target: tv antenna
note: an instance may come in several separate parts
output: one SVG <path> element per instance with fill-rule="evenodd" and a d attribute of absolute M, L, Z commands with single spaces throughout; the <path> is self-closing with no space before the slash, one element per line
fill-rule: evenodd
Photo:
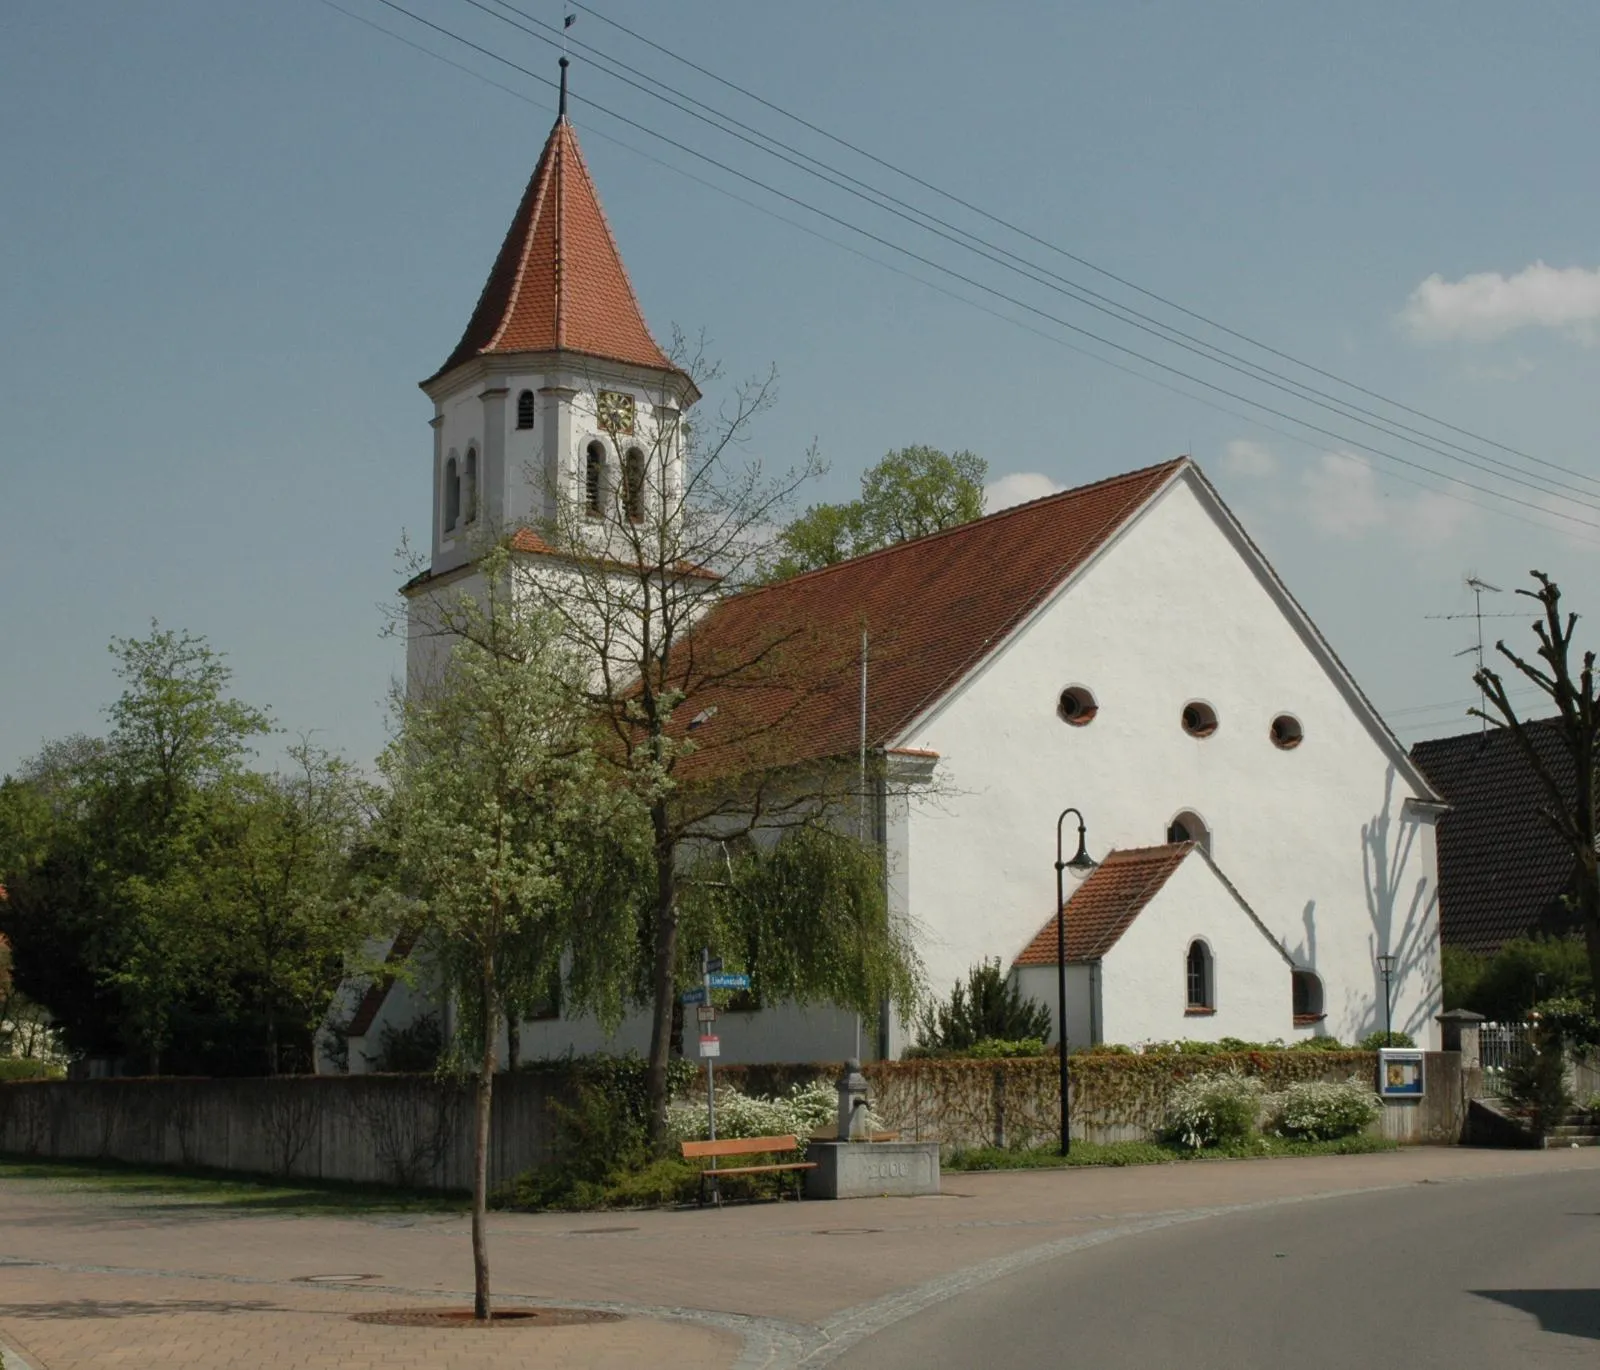
<path fill-rule="evenodd" d="M 1515 613 L 1483 613 L 1483 592 L 1502 593 L 1501 589 L 1470 573 L 1464 582 L 1474 595 L 1474 608 L 1471 612 L 1427 615 L 1427 619 L 1442 620 L 1474 619 L 1476 627 L 1476 643 L 1452 654 L 1456 657 L 1474 656 L 1476 661 L 1475 677 L 1480 681 L 1484 668 L 1484 637 L 1482 624 L 1485 618 L 1503 618 L 1520 617 Z M 1486 711 L 1486 690 L 1480 682 L 1480 710 L 1481 734 L 1486 735 L 1487 724 Z"/>

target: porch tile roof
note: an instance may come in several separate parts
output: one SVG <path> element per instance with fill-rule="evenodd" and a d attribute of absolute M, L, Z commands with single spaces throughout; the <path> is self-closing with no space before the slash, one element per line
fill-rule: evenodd
<path fill-rule="evenodd" d="M 1068 964 L 1098 960 L 1108 952 L 1195 847 L 1193 841 L 1149 847 L 1115 850 L 1083 880 L 1066 901 L 1066 952 Z M 1017 966 L 1057 965 L 1057 919 L 1052 915 L 1013 964 Z"/>

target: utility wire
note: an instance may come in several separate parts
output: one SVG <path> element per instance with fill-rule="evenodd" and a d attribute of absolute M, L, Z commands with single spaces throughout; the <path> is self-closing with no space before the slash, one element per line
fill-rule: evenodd
<path fill-rule="evenodd" d="M 1600 523 L 1465 480 L 1330 429 L 1197 376 L 1082 327 L 835 215 L 593 100 L 573 96 L 598 112 L 772 195 L 952 279 L 1137 360 L 1344 445 L 1368 452 L 1385 460 L 1563 522 L 1600 530 Z M 547 87 L 555 88 L 557 83 L 391 0 L 377 0 L 386 7 Z M 1453 499 L 1462 499 L 1456 491 L 1448 488 L 1434 492 Z"/>
<path fill-rule="evenodd" d="M 1586 481 L 1597 482 L 1597 478 L 1512 447 L 1393 399 L 1290 354 L 1107 269 L 893 163 L 726 78 L 625 25 L 580 0 L 568 0 L 573 7 L 667 57 L 849 151 L 981 217 L 1141 295 L 1278 358 L 1401 411 L 1514 456 Z"/>
<path fill-rule="evenodd" d="M 1572 494 L 1585 507 L 1600 514 L 1597 492 L 1528 471 L 1338 397 L 1220 347 L 1104 295 L 892 195 L 736 119 L 581 40 L 568 38 L 566 31 L 536 18 L 507 0 L 493 0 L 496 9 L 480 0 L 461 2 L 549 46 L 565 48 L 565 43 L 588 54 L 602 73 L 804 173 L 1045 288 L 1219 366 L 1377 432 L 1501 480 L 1548 495 Z"/>

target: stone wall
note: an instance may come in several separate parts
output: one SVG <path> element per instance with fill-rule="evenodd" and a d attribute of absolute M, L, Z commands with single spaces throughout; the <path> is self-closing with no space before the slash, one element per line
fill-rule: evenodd
<path fill-rule="evenodd" d="M 438 1082 L 426 1076 L 370 1075 L 346 1077 L 295 1076 L 272 1079 L 130 1079 L 24 1082 L 0 1085 L 0 1153 L 58 1159 L 85 1159 L 453 1190 L 470 1189 L 472 1086 Z M 550 1097 L 556 1086 L 548 1075 L 529 1073 L 496 1077 L 489 1180 L 496 1184 L 549 1157 L 552 1138 Z"/>

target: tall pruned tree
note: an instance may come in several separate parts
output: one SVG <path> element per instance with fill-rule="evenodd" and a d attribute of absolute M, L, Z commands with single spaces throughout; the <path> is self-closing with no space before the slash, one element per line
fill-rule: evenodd
<path fill-rule="evenodd" d="M 1573 641 L 1579 615 L 1562 611 L 1560 587 L 1546 573 L 1536 570 L 1529 572 L 1538 588 L 1515 591 L 1540 605 L 1540 617 L 1531 625 L 1538 645 L 1534 661 L 1498 641 L 1495 648 L 1517 673 L 1537 687 L 1555 710 L 1561 738 L 1572 764 L 1572 784 L 1566 784 L 1550 767 L 1513 703 L 1503 673 L 1485 665 L 1473 678 L 1483 692 L 1487 708 L 1469 711 L 1494 725 L 1509 729 L 1545 793 L 1542 815 L 1571 850 L 1576 871 L 1574 899 L 1577 920 L 1585 938 L 1592 984 L 1600 994 L 1600 810 L 1595 762 L 1600 754 L 1600 696 L 1596 695 L 1595 652 L 1589 649 L 1576 659 Z"/>
<path fill-rule="evenodd" d="M 652 1017 L 647 1079 L 652 1140 L 664 1146 L 669 1060 L 682 1031 L 678 991 L 696 971 L 680 935 L 684 884 L 712 878 L 702 856 L 731 839 L 804 827 L 856 833 L 863 775 L 855 755 L 797 772 L 774 747 L 784 727 L 844 681 L 852 698 L 860 659 L 859 631 L 832 636 L 800 626 L 773 626 L 714 646 L 695 637 L 695 623 L 731 592 L 759 582 L 772 558 L 774 529 L 799 490 L 822 469 L 814 449 L 775 474 L 747 453 L 754 424 L 775 402 L 775 381 L 772 375 L 734 387 L 715 419 L 673 421 L 672 395 L 664 392 L 654 411 L 670 418 L 648 427 L 628 417 L 607 429 L 624 478 L 591 480 L 582 501 L 563 488 L 552 492 L 553 516 L 538 525 L 539 563 L 519 564 L 521 595 L 545 608 L 592 666 L 579 691 L 584 708 L 605 731 L 598 757 L 610 783 L 634 798 L 649 817 L 650 892 L 641 943 L 648 950 L 642 989 Z M 786 891 L 783 915 L 817 945 L 862 950 L 850 972 L 799 957 L 766 972 L 790 997 L 822 997 L 869 1015 L 891 996 L 908 1008 L 916 975 L 909 942 L 874 903 L 874 917 L 861 921 L 859 901 L 833 901 L 825 863 L 811 862 L 812 880 Z M 765 692 L 774 705 L 758 719 L 709 721 L 717 707 L 704 702 L 718 692 Z M 717 381 L 717 371 L 678 340 L 675 353 L 698 390 Z M 837 667 L 822 684 L 795 686 L 792 667 L 804 659 Z M 731 904 L 757 928 L 763 901 L 744 898 Z M 835 845 L 811 849 L 834 854 L 836 870 L 860 868 Z"/>
<path fill-rule="evenodd" d="M 453 1050 L 471 1059 L 476 1080 L 472 1228 L 476 1317 L 487 1322 L 492 1314 L 486 1227 L 488 1157 L 498 1040 L 510 1007 L 518 1007 L 531 990 L 564 976 L 571 1001 L 614 1020 L 619 1012 L 635 922 L 631 888 L 611 889 L 593 867 L 611 845 L 644 830 L 635 797 L 604 782 L 596 754 L 591 719 L 573 706 L 584 690 L 586 667 L 561 634 L 560 620 L 516 593 L 509 550 L 497 545 L 482 558 L 476 590 L 429 600 L 426 630 L 442 650 L 435 670 L 416 674 L 395 702 L 395 734 L 380 763 L 391 789 L 383 825 L 402 888 L 412 899 L 419 951 L 442 978 L 458 1009 Z"/>

